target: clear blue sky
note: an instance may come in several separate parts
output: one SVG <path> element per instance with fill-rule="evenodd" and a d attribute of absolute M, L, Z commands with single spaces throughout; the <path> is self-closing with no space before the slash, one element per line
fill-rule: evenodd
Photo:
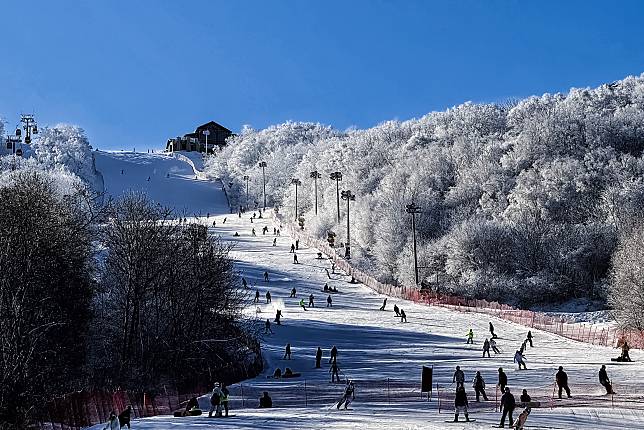
<path fill-rule="evenodd" d="M 389 119 L 406 119 L 468 101 L 485 102 L 601 84 L 644 71 L 644 2 L 636 1 L 401 1 L 304 1 L 196 1 L 38 0 L 25 3 L 17 0 L 0 2 L 0 115 L 13 127 L 20 112 L 35 112 L 42 125 L 69 122 L 85 127 L 93 145 L 103 149 L 163 147 L 167 138 L 192 131 L 196 125 L 212 119 L 238 132 L 245 123 L 257 128 L 288 120 L 317 121 L 343 129 L 351 126 L 368 127 Z"/>

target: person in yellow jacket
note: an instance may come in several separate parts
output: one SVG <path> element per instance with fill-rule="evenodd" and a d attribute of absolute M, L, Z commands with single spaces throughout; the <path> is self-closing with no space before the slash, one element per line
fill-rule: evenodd
<path fill-rule="evenodd" d="M 227 417 L 229 412 L 229 408 L 228 404 L 229 400 L 229 391 L 224 383 L 223 385 L 222 383 L 221 394 L 221 404 L 223 407 L 225 412 L 225 416 Z"/>
<path fill-rule="evenodd" d="M 473 344 L 473 340 L 474 334 L 472 329 L 469 329 L 469 332 L 467 334 L 467 340 L 466 344 Z"/>

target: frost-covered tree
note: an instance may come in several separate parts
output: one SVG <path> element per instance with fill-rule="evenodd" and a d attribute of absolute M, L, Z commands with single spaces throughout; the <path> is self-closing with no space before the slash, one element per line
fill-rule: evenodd
<path fill-rule="evenodd" d="M 618 321 L 625 327 L 644 330 L 644 222 L 640 217 L 633 227 L 624 232 L 620 237 L 618 246 L 613 257 L 613 264 L 609 300 L 614 309 Z"/>

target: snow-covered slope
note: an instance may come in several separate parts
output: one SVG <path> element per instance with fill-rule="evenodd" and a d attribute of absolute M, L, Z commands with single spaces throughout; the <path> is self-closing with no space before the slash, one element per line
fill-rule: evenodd
<path fill-rule="evenodd" d="M 210 226 L 210 232 L 235 243 L 232 256 L 253 293 L 257 288 L 262 296 L 259 305 L 249 304 L 247 311 L 262 331 L 265 319 L 273 321 L 277 308 L 283 311 L 282 326 L 272 325 L 273 334 L 266 335 L 263 344 L 267 371 L 255 379 L 231 386 L 231 405 L 235 416 L 226 420 L 209 419 L 205 416 L 190 418 L 157 417 L 136 422 L 135 428 L 149 430 L 176 428 L 293 429 L 316 428 L 334 429 L 485 428 L 498 423 L 500 416 L 495 410 L 495 385 L 498 366 L 505 368 L 513 393 L 518 397 L 524 387 L 544 407 L 533 410 L 528 422 L 534 428 L 598 429 L 611 428 L 643 428 L 644 411 L 631 408 L 644 399 L 644 389 L 638 378 L 644 368 L 639 362 L 643 357 L 640 351 L 631 352 L 636 363 L 618 364 L 609 361 L 619 351 L 572 341 L 545 332 L 533 331 L 536 346 L 526 351 L 528 370 L 518 371 L 513 363 L 513 354 L 525 337 L 527 327 L 493 319 L 502 353 L 488 358 L 481 358 L 481 345 L 488 332 L 489 317 L 420 305 L 390 298 L 385 311 L 378 311 L 384 298 L 362 285 L 351 284 L 344 274 L 327 274 L 328 260 L 318 259 L 315 249 L 299 249 L 297 253 L 300 264 L 293 264 L 293 255 L 289 251 L 292 240 L 284 234 L 275 237 L 272 230 L 280 225 L 270 214 L 251 223 L 251 213 L 230 215 L 223 193 L 218 184 L 195 180 L 186 164 L 166 156 L 139 154 L 104 154 L 96 166 L 103 171 L 107 190 L 115 194 L 131 188 L 146 190 L 166 204 L 189 207 L 191 212 L 210 212 L 210 218 L 195 219 Z M 338 411 L 332 407 L 342 392 L 344 384 L 331 384 L 328 363 L 330 347 L 338 347 L 338 362 L 343 377 L 357 381 L 356 399 L 350 412 Z M 471 424 L 445 424 L 454 416 L 452 375 L 456 364 L 464 370 L 472 417 L 478 420 Z M 442 401 L 440 414 L 434 391 L 432 402 L 422 401 L 419 389 L 421 365 L 434 365 L 435 380 L 440 386 Z M 596 379 L 600 364 L 605 364 L 618 392 L 630 400 L 626 406 L 618 395 L 615 410 Z M 569 374 L 573 399 L 553 400 L 553 375 L 561 364 Z M 489 402 L 476 403 L 470 381 L 478 369 L 487 382 Z M 277 380 L 267 378 L 277 366 L 283 370 L 287 366 L 303 374 L 299 379 Z M 275 408 L 268 410 L 255 409 L 261 391 L 271 392 Z M 333 307 L 326 307 L 327 294 L 321 291 L 325 282 L 341 291 L 333 296 Z M 406 311 L 409 322 L 403 324 L 392 312 L 394 302 Z M 319 345 L 323 350 L 322 369 L 314 369 L 314 354 Z M 304 310 L 297 304 L 302 297 L 307 304 L 310 293 L 314 295 L 316 307 Z M 474 345 L 465 345 L 465 334 L 470 327 L 476 334 Z M 284 347 L 289 342 L 292 347 L 292 360 L 283 360 Z M 168 181 L 164 174 L 173 168 L 176 179 Z M 272 293 L 272 302 L 268 305 L 264 297 L 266 290 Z M 263 281 L 264 271 L 269 271 L 270 282 Z M 297 297 L 289 298 L 292 287 L 297 289 Z M 201 401 L 204 408 L 209 405 L 205 396 Z M 268 226 L 268 234 L 262 234 L 263 226 Z M 147 175 L 157 175 L 147 183 Z M 136 174 L 128 171 L 140 167 Z M 120 169 L 128 170 L 121 176 Z"/>

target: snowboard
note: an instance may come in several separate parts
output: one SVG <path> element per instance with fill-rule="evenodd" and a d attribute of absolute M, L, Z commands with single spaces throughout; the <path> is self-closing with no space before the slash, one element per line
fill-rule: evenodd
<path fill-rule="evenodd" d="M 198 409 L 196 409 L 188 411 L 187 415 L 185 415 L 185 411 L 183 410 L 176 411 L 173 413 L 174 417 L 196 416 L 198 416 L 202 415 L 202 410 Z"/>
<path fill-rule="evenodd" d="M 230 414 L 227 416 L 223 415 L 221 416 L 217 416 L 217 417 L 213 415 L 214 416 L 210 417 L 211 418 L 224 419 L 233 417 L 237 417 L 236 416 L 235 414 Z"/>
<path fill-rule="evenodd" d="M 476 422 L 476 419 L 470 419 L 469 421 L 461 420 L 457 421 L 449 420 L 444 421 L 447 423 L 458 424 L 464 424 Z"/>

